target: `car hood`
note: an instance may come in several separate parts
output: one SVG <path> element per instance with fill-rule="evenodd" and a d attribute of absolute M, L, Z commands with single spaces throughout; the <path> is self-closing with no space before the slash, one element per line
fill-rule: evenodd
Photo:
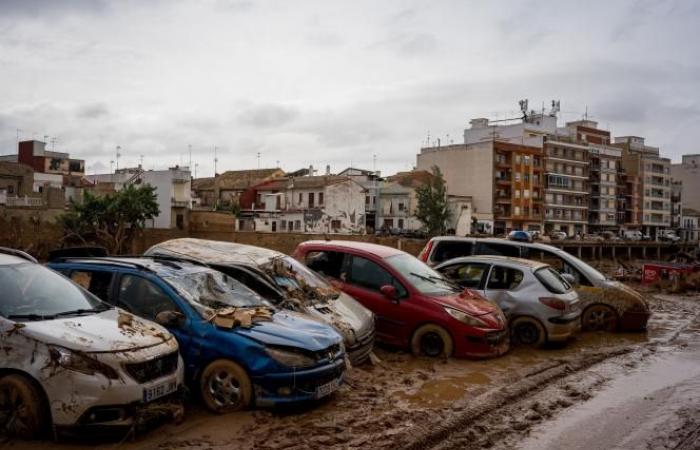
<path fill-rule="evenodd" d="M 118 309 L 114 308 L 97 314 L 69 317 L 51 320 L 23 322 L 18 328 L 23 335 L 44 343 L 64 347 L 72 350 L 90 353 L 128 351 L 151 347 L 173 339 L 172 335 L 161 326 Z"/>
<path fill-rule="evenodd" d="M 433 297 L 436 302 L 445 306 L 459 310 L 476 317 L 500 311 L 500 308 L 494 303 L 484 298 L 476 292 L 468 289 L 461 293 L 447 296 Z"/>
<path fill-rule="evenodd" d="M 586 286 L 577 286 L 576 290 L 584 308 L 590 304 L 599 303 L 607 304 L 612 306 L 621 314 L 630 309 L 638 309 L 640 306 L 643 311 L 649 312 L 649 308 L 648 304 L 642 295 L 635 290 L 619 282 L 611 280 L 605 280 L 594 287 Z"/>
<path fill-rule="evenodd" d="M 230 331 L 250 338 L 265 344 L 300 348 L 311 351 L 318 351 L 340 342 L 341 338 L 335 330 L 328 326 L 300 313 L 285 311 L 275 312 L 271 321 L 265 321 L 255 322 L 253 326 L 249 328 L 236 327 Z"/>
<path fill-rule="evenodd" d="M 372 332 L 374 328 L 374 320 L 373 313 L 358 302 L 352 297 L 341 291 L 338 297 L 332 300 L 321 302 L 317 302 L 312 305 L 305 308 L 305 312 L 316 319 L 332 326 L 342 336 L 346 346 L 352 346 L 356 341 L 358 336 L 363 337 Z"/>

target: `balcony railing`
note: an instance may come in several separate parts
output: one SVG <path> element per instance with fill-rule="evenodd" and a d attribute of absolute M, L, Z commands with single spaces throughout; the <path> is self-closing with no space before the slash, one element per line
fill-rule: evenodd
<path fill-rule="evenodd" d="M 173 198 L 172 197 L 171 202 L 172 207 L 177 207 L 175 208 L 184 207 L 189 207 L 191 202 L 186 200 L 180 200 Z"/>
<path fill-rule="evenodd" d="M 0 199 L 0 204 L 4 204 L 9 207 L 41 207 L 45 205 L 44 200 L 40 197 L 28 197 L 30 196 L 16 197 L 2 196 Z"/>

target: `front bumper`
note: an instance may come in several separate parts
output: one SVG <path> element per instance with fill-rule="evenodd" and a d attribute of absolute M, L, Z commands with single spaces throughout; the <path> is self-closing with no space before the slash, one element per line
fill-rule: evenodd
<path fill-rule="evenodd" d="M 651 311 L 635 310 L 626 310 L 622 315 L 620 319 L 620 330 L 625 331 L 642 331 L 646 329 L 648 321 L 651 316 Z"/>
<path fill-rule="evenodd" d="M 260 407 L 267 407 L 306 402 L 318 399 L 329 394 L 336 389 L 343 381 L 346 368 L 344 355 L 340 355 L 332 361 L 319 367 L 309 369 L 295 370 L 290 372 L 270 373 L 251 377 L 255 393 L 255 404 Z M 321 389 L 332 385 L 330 392 Z"/>
<path fill-rule="evenodd" d="M 373 327 L 368 333 L 363 336 L 357 338 L 356 342 L 351 347 L 346 347 L 346 351 L 351 364 L 357 366 L 365 362 L 368 358 L 374 347 L 375 335 L 375 331 Z"/>
<path fill-rule="evenodd" d="M 507 328 L 502 330 L 492 330 L 479 335 L 470 334 L 464 335 L 460 341 L 456 342 L 454 355 L 457 357 L 478 358 L 487 358 L 500 356 L 508 352 L 510 345 L 509 332 Z"/>
<path fill-rule="evenodd" d="M 547 340 L 553 342 L 560 341 L 564 341 L 580 333 L 581 329 L 581 311 L 579 310 L 562 316 L 550 317 L 545 325 L 547 333 Z"/>

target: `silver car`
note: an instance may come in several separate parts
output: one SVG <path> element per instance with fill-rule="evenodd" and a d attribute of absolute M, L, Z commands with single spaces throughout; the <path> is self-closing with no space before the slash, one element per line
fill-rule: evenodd
<path fill-rule="evenodd" d="M 265 248 L 228 242 L 188 238 L 180 238 L 162 242 L 151 247 L 144 254 L 148 256 L 168 256 L 188 259 L 204 263 L 238 280 L 268 300 L 280 307 L 306 313 L 332 326 L 343 336 L 347 354 L 353 365 L 360 364 L 368 358 L 373 348 L 375 333 L 374 315 L 353 298 L 334 287 L 322 277 L 294 259 L 282 253 Z"/>
<path fill-rule="evenodd" d="M 526 345 L 539 346 L 548 341 L 563 341 L 580 331 L 580 311 L 578 295 L 569 283 L 555 270 L 547 264 L 529 260 L 499 256 L 472 256 L 452 259 L 437 266 L 437 270 L 463 287 L 475 291 L 498 304 L 508 318 L 512 339 Z"/>

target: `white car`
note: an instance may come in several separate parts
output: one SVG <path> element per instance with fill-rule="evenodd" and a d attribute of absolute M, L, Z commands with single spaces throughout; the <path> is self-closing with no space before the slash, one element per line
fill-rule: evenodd
<path fill-rule="evenodd" d="M 180 399 L 184 368 L 175 338 L 162 327 L 105 304 L 96 297 L 61 275 L 37 263 L 31 256 L 15 250 L 0 248 L 0 350 L 0 431 L 17 437 L 34 438 L 48 431 L 78 426 L 136 425 L 161 412 L 179 415 L 183 412 Z"/>

